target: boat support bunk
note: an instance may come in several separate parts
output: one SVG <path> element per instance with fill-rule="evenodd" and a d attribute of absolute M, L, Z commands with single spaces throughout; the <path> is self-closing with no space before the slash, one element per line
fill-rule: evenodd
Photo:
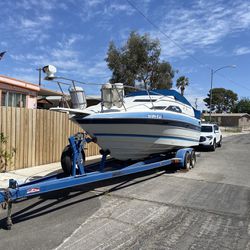
<path fill-rule="evenodd" d="M 77 133 L 79 134 L 69 137 L 69 143 L 72 150 L 72 162 L 71 175 L 66 175 L 62 173 L 55 174 L 19 185 L 17 181 L 13 179 L 10 179 L 8 188 L 0 190 L 0 203 L 4 209 L 7 209 L 6 225 L 6 229 L 10 230 L 13 224 L 12 221 L 12 203 L 20 199 L 34 197 L 46 193 L 92 183 L 141 172 L 167 166 L 174 165 L 179 168 L 183 168 L 188 170 L 194 166 L 196 161 L 196 156 L 193 148 L 186 148 L 180 149 L 173 153 L 171 157 L 166 158 L 163 154 L 150 157 L 143 161 L 134 162 L 118 168 L 115 167 L 110 170 L 105 170 L 105 166 L 109 164 L 109 160 L 106 159 L 109 152 L 101 151 L 102 155 L 102 158 L 100 162 L 85 166 L 84 163 L 83 149 L 86 143 L 93 141 L 81 133 Z M 89 171 L 89 169 L 94 169 L 96 170 Z"/>

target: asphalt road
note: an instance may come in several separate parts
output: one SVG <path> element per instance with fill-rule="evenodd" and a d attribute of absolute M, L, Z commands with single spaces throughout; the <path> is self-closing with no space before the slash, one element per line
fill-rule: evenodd
<path fill-rule="evenodd" d="M 114 182 L 105 182 L 98 186 L 82 187 L 75 189 L 66 197 L 64 192 L 39 197 L 14 204 L 13 228 L 10 232 L 3 229 L 3 220 L 0 221 L 0 249 L 118 249 L 250 249 L 250 134 L 225 138 L 222 147 L 213 152 L 202 152 L 195 168 L 188 172 L 174 170 L 176 169 L 152 171 L 142 175 L 134 175 L 128 178 L 120 178 Z M 5 216 L 5 211 L 0 211 L 0 220 Z"/>

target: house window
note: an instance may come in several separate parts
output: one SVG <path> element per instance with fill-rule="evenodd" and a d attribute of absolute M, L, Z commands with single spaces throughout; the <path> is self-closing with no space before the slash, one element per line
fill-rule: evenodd
<path fill-rule="evenodd" d="M 1 100 L 1 106 L 6 106 L 6 92 L 2 91 Z"/>
<path fill-rule="evenodd" d="M 1 104 L 2 106 L 15 107 L 26 107 L 26 96 L 27 95 L 18 93 L 6 91 L 2 91 Z"/>

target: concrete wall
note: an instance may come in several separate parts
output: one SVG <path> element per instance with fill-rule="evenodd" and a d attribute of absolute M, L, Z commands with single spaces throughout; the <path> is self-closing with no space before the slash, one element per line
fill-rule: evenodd
<path fill-rule="evenodd" d="M 244 129 L 250 129 L 250 118 L 246 117 L 241 117 L 239 120 L 239 126 L 243 128 Z"/>
<path fill-rule="evenodd" d="M 212 116 L 212 122 L 214 122 L 218 124 L 219 126 L 232 127 L 238 127 L 239 125 L 239 117 L 235 117 L 229 116 L 231 117 L 226 116 L 228 117 L 218 116 Z M 208 122 L 209 118 L 208 116 L 207 116 L 205 118 Z"/>
<path fill-rule="evenodd" d="M 250 117 L 249 115 L 241 116 L 233 116 L 227 115 L 229 116 L 212 116 L 212 122 L 214 122 L 218 124 L 220 126 L 230 128 L 240 128 L 244 130 L 250 130 Z M 209 115 L 205 115 L 204 118 L 207 120 L 205 121 L 209 121 Z"/>
<path fill-rule="evenodd" d="M 239 117 L 221 117 L 221 124 L 219 125 L 224 126 L 228 126 L 235 127 L 239 126 Z"/>

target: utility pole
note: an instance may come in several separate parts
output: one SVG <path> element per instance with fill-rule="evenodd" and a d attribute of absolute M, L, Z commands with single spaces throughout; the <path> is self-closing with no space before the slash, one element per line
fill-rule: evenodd
<path fill-rule="evenodd" d="M 213 83 L 213 78 L 215 73 L 220 70 L 226 68 L 234 68 L 237 66 L 235 65 L 228 65 L 224 66 L 215 70 L 211 69 L 211 82 L 210 93 L 210 97 L 209 108 L 210 106 L 209 119 L 211 123 L 212 104 L 212 99 Z"/>
<path fill-rule="evenodd" d="M 215 70 L 211 69 L 211 80 L 210 95 L 210 100 L 209 105 L 210 109 L 209 107 L 210 111 L 209 116 L 209 120 L 211 123 L 211 119 L 212 107 L 212 92 L 213 88 L 212 90 L 213 86 L 213 79 L 214 71 Z"/>
<path fill-rule="evenodd" d="M 39 86 L 41 86 L 41 76 L 42 68 L 39 68 L 35 70 L 39 71 Z"/>

